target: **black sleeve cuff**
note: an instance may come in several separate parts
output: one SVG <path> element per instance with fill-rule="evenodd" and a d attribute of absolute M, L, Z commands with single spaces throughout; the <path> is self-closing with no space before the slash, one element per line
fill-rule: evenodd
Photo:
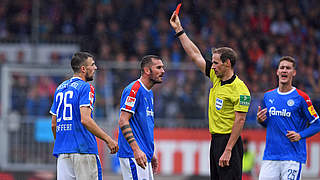
<path fill-rule="evenodd" d="M 212 66 L 212 62 L 207 60 L 206 59 L 206 64 L 205 71 L 206 77 L 207 75 L 210 79 L 210 71 Z"/>

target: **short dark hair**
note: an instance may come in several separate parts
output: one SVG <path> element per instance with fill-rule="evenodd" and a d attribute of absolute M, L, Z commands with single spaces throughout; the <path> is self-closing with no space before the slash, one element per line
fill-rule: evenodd
<path fill-rule="evenodd" d="M 235 64 L 238 56 L 236 52 L 232 49 L 228 47 L 221 47 L 219 48 L 212 48 L 212 54 L 220 54 L 220 58 L 223 63 L 228 59 L 229 59 L 232 67 L 234 67 Z"/>
<path fill-rule="evenodd" d="M 93 58 L 95 57 L 91 54 L 87 52 L 79 52 L 75 53 L 72 57 L 71 62 L 71 66 L 74 72 L 75 73 L 76 73 L 80 72 L 80 68 L 86 61 L 89 57 Z"/>
<path fill-rule="evenodd" d="M 147 55 L 143 57 L 140 64 L 140 71 L 142 75 L 144 72 L 144 67 L 146 67 L 152 65 L 151 62 L 152 64 L 152 59 L 158 59 L 162 61 L 161 57 L 160 57 L 156 55 Z"/>
<path fill-rule="evenodd" d="M 294 58 L 290 56 L 285 56 L 281 57 L 278 63 L 278 69 L 280 64 L 282 61 L 287 61 L 292 63 L 293 65 L 294 70 L 296 67 L 296 62 Z"/>

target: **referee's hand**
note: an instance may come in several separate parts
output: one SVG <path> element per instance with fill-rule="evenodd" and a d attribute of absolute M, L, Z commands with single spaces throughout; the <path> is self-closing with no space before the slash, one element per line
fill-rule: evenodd
<path fill-rule="evenodd" d="M 225 150 L 219 160 L 219 165 L 220 167 L 224 167 L 229 166 L 229 162 L 231 157 L 231 150 Z"/>

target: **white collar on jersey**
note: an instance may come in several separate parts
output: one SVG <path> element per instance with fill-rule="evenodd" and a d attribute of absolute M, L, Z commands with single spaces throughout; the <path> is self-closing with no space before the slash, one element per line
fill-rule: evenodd
<path fill-rule="evenodd" d="M 70 79 L 78 79 L 83 80 L 79 77 L 73 77 Z"/>
<path fill-rule="evenodd" d="M 287 95 L 291 93 L 296 90 L 296 87 L 292 87 L 294 88 L 287 92 L 280 92 L 278 87 L 277 89 L 277 93 L 281 95 Z"/>
<path fill-rule="evenodd" d="M 141 79 L 138 79 L 139 83 L 140 82 L 144 89 L 148 91 L 148 92 L 152 90 L 150 88 L 150 90 L 146 88 L 144 84 L 142 83 Z"/>

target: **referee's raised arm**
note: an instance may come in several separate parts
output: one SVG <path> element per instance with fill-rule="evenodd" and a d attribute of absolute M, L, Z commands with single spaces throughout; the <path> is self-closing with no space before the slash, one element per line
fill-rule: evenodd
<path fill-rule="evenodd" d="M 185 51 L 192 60 L 199 68 L 201 71 L 202 72 L 205 74 L 206 62 L 201 53 L 199 49 L 188 37 L 184 31 L 181 25 L 178 15 L 174 12 L 171 17 L 170 19 L 170 23 L 173 29 L 175 30 L 176 34 L 175 36 L 179 39 Z"/>

